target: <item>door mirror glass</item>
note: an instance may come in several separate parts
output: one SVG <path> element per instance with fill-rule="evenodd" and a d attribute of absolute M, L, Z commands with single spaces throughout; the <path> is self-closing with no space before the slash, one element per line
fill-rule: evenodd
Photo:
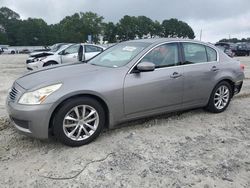
<path fill-rule="evenodd" d="M 155 64 L 151 62 L 142 62 L 137 65 L 137 70 L 141 72 L 155 71 L 153 70 L 155 70 Z"/>

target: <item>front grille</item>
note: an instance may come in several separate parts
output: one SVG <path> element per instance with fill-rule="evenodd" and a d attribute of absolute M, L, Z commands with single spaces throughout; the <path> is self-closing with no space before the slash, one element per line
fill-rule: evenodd
<path fill-rule="evenodd" d="M 14 102 L 16 99 L 17 95 L 19 92 L 14 86 L 10 89 L 12 90 L 9 92 L 9 99 Z"/>

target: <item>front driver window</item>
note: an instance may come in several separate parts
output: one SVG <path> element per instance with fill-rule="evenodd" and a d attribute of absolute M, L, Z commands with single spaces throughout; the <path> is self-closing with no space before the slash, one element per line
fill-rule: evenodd
<path fill-rule="evenodd" d="M 78 53 L 80 45 L 73 45 L 64 50 L 64 54 L 71 54 Z"/>
<path fill-rule="evenodd" d="M 167 43 L 169 44 L 164 44 L 155 48 L 146 55 L 141 61 L 142 62 L 149 62 L 154 63 L 156 68 L 167 67 L 174 66 L 178 64 L 179 63 L 178 52 L 178 47 L 177 43 Z"/>

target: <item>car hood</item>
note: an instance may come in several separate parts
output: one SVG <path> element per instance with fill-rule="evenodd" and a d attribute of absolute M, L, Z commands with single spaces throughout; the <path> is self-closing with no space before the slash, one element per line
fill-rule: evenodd
<path fill-rule="evenodd" d="M 54 53 L 52 52 L 45 51 L 43 52 L 36 52 L 30 53 L 30 57 L 38 58 L 41 57 L 52 55 L 54 55 Z"/>
<path fill-rule="evenodd" d="M 96 74 L 97 71 L 107 69 L 109 69 L 105 67 L 95 66 L 90 64 L 82 63 L 77 63 L 73 64 L 69 64 L 56 66 L 53 66 L 35 71 L 30 72 L 21 77 L 16 80 L 16 83 L 26 90 L 35 89 L 41 87 L 58 83 L 63 83 L 65 80 L 70 79 L 74 79 L 74 77 L 85 76 L 88 74 Z"/>

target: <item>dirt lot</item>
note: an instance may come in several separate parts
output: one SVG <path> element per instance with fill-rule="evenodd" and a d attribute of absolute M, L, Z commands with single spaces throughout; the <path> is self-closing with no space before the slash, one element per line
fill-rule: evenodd
<path fill-rule="evenodd" d="M 239 58 L 246 66 L 246 78 L 242 92 L 233 99 L 227 111 L 220 114 L 212 114 L 200 109 L 184 112 L 165 115 L 130 123 L 125 127 L 103 133 L 96 141 L 88 145 L 77 148 L 66 147 L 54 140 L 40 141 L 19 134 L 7 120 L 4 104 L 8 89 L 16 78 L 26 72 L 24 63 L 27 56 L 23 55 L 0 55 L 0 172 L 0 187 L 128 187 L 196 187 L 200 188 L 219 187 L 246 187 L 250 187 L 250 57 Z"/>

